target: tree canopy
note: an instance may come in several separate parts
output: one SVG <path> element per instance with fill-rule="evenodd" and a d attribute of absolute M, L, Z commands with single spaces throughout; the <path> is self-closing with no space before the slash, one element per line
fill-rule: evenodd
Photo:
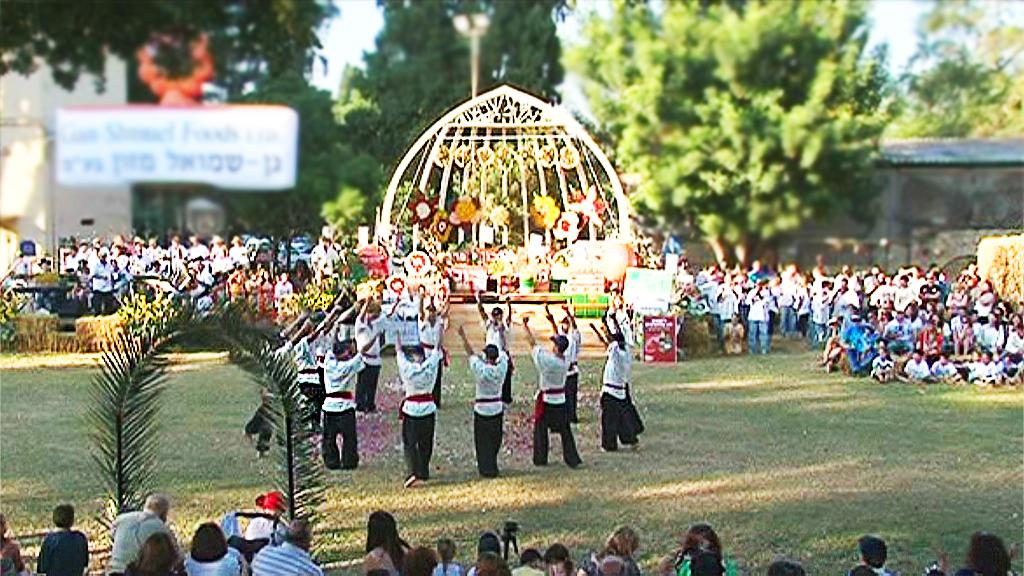
<path fill-rule="evenodd" d="M 313 0 L 228 0 L 213 2 L 181 2 L 174 0 L 155 0 L 143 2 L 83 2 L 74 0 L 4 2 L 0 29 L 0 73 L 32 73 L 39 58 L 51 67 L 54 80 L 63 87 L 71 89 L 83 72 L 93 74 L 102 82 L 107 51 L 129 62 L 134 60 L 135 52 L 157 32 L 191 37 L 201 32 L 209 33 L 217 68 L 217 83 L 225 87 L 230 96 L 237 96 L 251 82 L 260 78 L 308 68 L 316 50 L 320 48 L 317 31 L 322 22 L 336 12 L 332 4 Z"/>
<path fill-rule="evenodd" d="M 753 1 L 742 3 L 667 3 L 658 9 L 624 0 L 616 2 L 610 18 L 592 14 L 585 25 L 583 42 L 571 53 L 571 65 L 582 75 L 596 120 L 612 137 L 619 167 L 640 177 L 633 201 L 640 211 L 669 229 L 689 226 L 709 241 L 721 261 L 746 261 L 768 250 L 809 220 L 839 213 L 867 216 L 874 191 L 869 181 L 870 162 L 888 118 L 886 95 L 888 83 L 883 54 L 867 55 L 864 6 L 845 2 Z"/>
<path fill-rule="evenodd" d="M 1024 26 L 1010 18 L 1010 10 L 1019 10 L 1019 6 L 1011 7 L 1009 2 L 936 2 L 919 24 L 919 46 L 910 66 L 917 71 L 906 74 L 902 81 L 905 102 L 903 113 L 891 127 L 891 135 L 905 137 L 967 137 L 1018 136 L 1024 133 Z"/>

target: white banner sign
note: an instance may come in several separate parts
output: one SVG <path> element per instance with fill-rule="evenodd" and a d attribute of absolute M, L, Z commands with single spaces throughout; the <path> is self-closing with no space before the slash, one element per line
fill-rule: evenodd
<path fill-rule="evenodd" d="M 120 107 L 83 107 L 65 108 L 57 110 L 56 153 L 56 179 L 63 186 L 95 186 L 153 182 L 170 183 L 202 183 L 226 189 L 280 190 L 294 187 L 297 167 L 298 117 L 294 110 L 281 106 L 252 106 L 246 105 L 174 107 L 140 105 Z"/>

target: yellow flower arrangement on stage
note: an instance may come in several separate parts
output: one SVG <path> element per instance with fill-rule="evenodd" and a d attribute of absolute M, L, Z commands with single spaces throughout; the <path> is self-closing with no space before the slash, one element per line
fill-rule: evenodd
<path fill-rule="evenodd" d="M 539 195 L 534 197 L 533 202 L 533 219 L 536 224 L 546 229 L 552 229 L 558 221 L 561 211 L 555 199 L 550 196 L 543 196 Z"/>
<path fill-rule="evenodd" d="M 467 196 L 463 196 L 458 199 L 453 207 L 452 215 L 456 216 L 458 221 L 452 224 L 463 225 L 470 224 L 475 222 L 479 215 L 478 205 L 476 200 Z"/>
<path fill-rule="evenodd" d="M 569 145 L 562 148 L 559 155 L 559 164 L 563 170 L 568 171 L 575 170 L 580 162 L 580 153 L 577 148 L 571 145 Z"/>
<path fill-rule="evenodd" d="M 452 151 L 447 145 L 441 144 L 437 149 L 434 160 L 434 163 L 439 167 L 444 168 L 451 164 L 452 160 Z"/>

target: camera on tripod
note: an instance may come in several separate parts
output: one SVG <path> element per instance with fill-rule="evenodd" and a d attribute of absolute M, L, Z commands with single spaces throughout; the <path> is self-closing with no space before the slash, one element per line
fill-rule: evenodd
<path fill-rule="evenodd" d="M 508 562 L 510 548 L 514 550 L 515 554 L 518 555 L 519 551 L 517 537 L 520 527 L 518 523 L 514 521 L 506 521 L 504 524 L 500 534 L 502 545 L 503 558 Z"/>

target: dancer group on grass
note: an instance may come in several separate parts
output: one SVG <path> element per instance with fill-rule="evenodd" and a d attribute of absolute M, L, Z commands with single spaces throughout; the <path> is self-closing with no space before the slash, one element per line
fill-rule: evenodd
<path fill-rule="evenodd" d="M 308 425 L 322 437 L 321 451 L 326 469 L 352 470 L 359 466 L 357 412 L 375 413 L 384 321 L 380 301 L 373 297 L 357 302 L 342 297 L 329 312 L 301 317 L 283 330 L 281 352 L 294 356 L 300 388 L 306 400 Z M 404 397 L 398 410 L 407 471 L 406 488 L 429 480 L 437 411 L 440 407 L 442 372 L 447 364 L 446 335 L 449 305 L 419 291 L 418 338 L 413 342 L 403 340 L 402 331 L 396 331 L 396 365 Z M 538 341 L 527 315 L 522 318 L 522 326 L 538 376 L 533 417 L 533 464 L 541 467 L 548 463 L 550 433 L 560 436 L 564 461 L 572 469 L 582 465 L 572 427 L 578 421 L 579 357 L 583 337 L 569 305 L 562 305 L 563 316 L 559 321 L 547 304 L 544 312 L 554 334 L 546 344 Z M 468 358 L 469 373 L 475 384 L 473 434 L 478 473 L 485 478 L 499 476 L 498 458 L 504 435 L 504 411 L 513 402 L 512 383 L 514 363 L 511 351 L 513 312 L 510 300 L 487 311 L 477 293 L 476 300 L 485 335 L 484 345 L 477 350 L 467 337 L 463 325 L 454 329 Z M 631 395 L 632 350 L 626 311 L 613 307 L 594 331 L 607 350 L 600 403 L 601 451 L 616 451 L 620 445 L 635 448 L 643 426 Z M 268 449 L 271 431 L 266 413 L 267 397 L 245 431 L 258 437 L 257 448 L 261 455 Z"/>

